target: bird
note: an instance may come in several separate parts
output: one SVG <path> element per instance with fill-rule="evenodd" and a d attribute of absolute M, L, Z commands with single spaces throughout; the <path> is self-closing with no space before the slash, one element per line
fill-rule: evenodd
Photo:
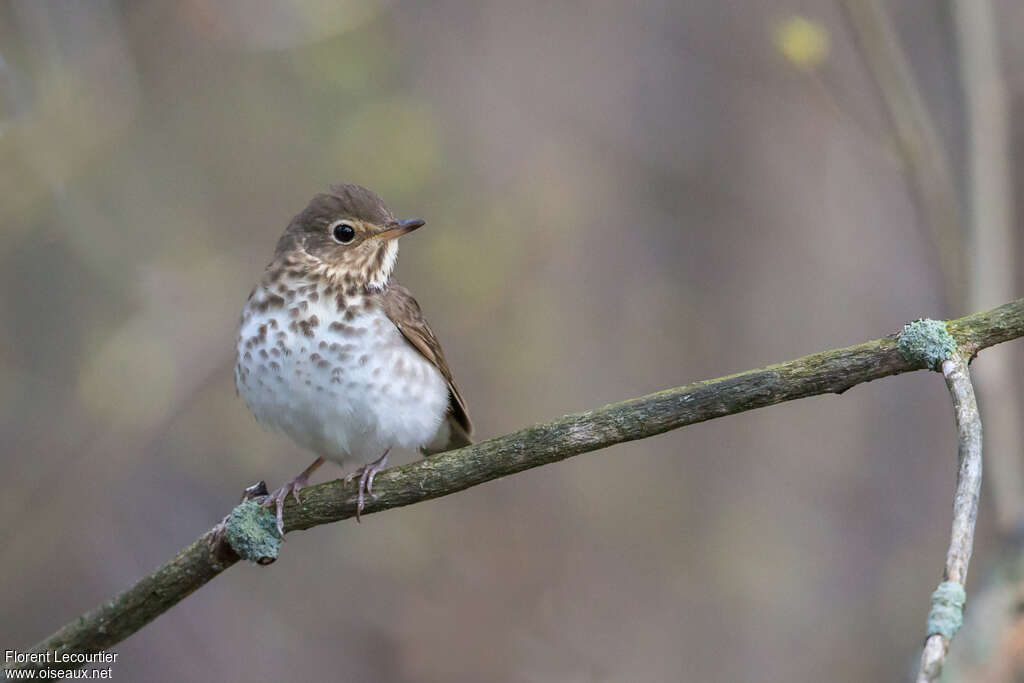
<path fill-rule="evenodd" d="M 377 473 L 384 469 L 392 448 L 418 449 L 426 456 L 472 444 L 472 426 L 465 402 L 453 378 L 441 346 L 411 292 L 391 278 L 398 258 L 398 240 L 426 224 L 420 219 L 398 220 L 377 194 L 358 184 L 338 184 L 315 196 L 289 224 L 277 242 L 273 257 L 243 307 L 237 338 L 235 375 L 236 389 L 258 421 L 316 455 L 316 460 L 296 477 L 264 498 L 263 506 L 275 508 L 277 530 L 283 538 L 283 507 L 289 493 L 299 502 L 299 492 L 326 459 L 340 464 L 359 463 L 360 467 L 346 477 L 346 482 L 359 477 L 356 517 L 360 518 Z"/>

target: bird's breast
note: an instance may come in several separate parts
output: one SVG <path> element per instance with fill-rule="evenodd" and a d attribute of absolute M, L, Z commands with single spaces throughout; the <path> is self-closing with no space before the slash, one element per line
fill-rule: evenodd
<path fill-rule="evenodd" d="M 417 448 L 435 436 L 448 406 L 448 386 L 440 372 L 405 340 L 402 334 L 370 296 L 336 296 L 327 288 L 316 284 L 296 283 L 275 288 L 260 287 L 250 298 L 243 315 L 238 338 L 236 376 L 238 390 L 258 420 L 325 458 L 339 460 L 350 457 L 362 463 L 374 460 L 390 447 Z"/>

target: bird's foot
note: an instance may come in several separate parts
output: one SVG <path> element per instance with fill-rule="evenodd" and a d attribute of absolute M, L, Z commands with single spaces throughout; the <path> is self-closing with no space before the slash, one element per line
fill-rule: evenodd
<path fill-rule="evenodd" d="M 301 502 L 298 495 L 300 490 L 308 485 L 309 476 L 325 461 L 321 456 L 301 473 L 283 486 L 268 495 L 262 503 L 265 508 L 276 507 L 276 520 L 278 532 L 282 539 L 284 538 L 283 507 L 289 493 L 293 495 L 297 503 Z"/>
<path fill-rule="evenodd" d="M 386 467 L 389 452 L 390 448 L 378 459 L 373 462 L 363 466 L 345 477 L 346 483 L 350 482 L 357 477 L 359 477 L 356 517 L 357 522 L 361 522 L 361 514 L 365 506 L 366 495 L 374 498 L 372 491 L 373 481 L 375 476 Z"/>

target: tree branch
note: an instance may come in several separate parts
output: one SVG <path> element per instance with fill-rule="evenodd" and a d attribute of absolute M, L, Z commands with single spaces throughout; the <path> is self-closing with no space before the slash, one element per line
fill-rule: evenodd
<path fill-rule="evenodd" d="M 927 367 L 927 360 L 903 358 L 895 334 L 851 347 L 822 352 L 780 364 L 671 389 L 554 420 L 383 472 L 375 479 L 376 498 L 368 502 L 364 515 L 444 496 L 498 478 L 619 443 L 645 438 L 687 425 L 805 397 L 829 393 L 841 393 L 857 384 Z M 239 560 L 233 548 L 224 540 L 220 525 L 211 529 L 158 570 L 115 597 L 74 620 L 27 652 L 64 654 L 98 652 L 120 642 Z M 964 358 L 973 358 L 981 349 L 1024 335 L 1024 299 L 945 324 Z M 303 489 L 301 505 L 289 498 L 283 514 L 286 533 L 352 517 L 356 507 L 355 485 L 338 480 Z M 45 662 L 12 662 L 12 668 L 61 668 Z"/>
<path fill-rule="evenodd" d="M 981 485 L 982 467 L 982 424 L 967 364 L 956 354 L 942 363 L 942 370 L 952 397 L 958 433 L 958 471 L 951 538 L 945 564 L 944 580 L 933 594 L 928 623 L 928 634 L 922 654 L 917 683 L 933 683 L 939 680 L 951 639 L 962 623 L 962 609 L 966 598 L 965 587 L 967 573 L 972 551 Z"/>

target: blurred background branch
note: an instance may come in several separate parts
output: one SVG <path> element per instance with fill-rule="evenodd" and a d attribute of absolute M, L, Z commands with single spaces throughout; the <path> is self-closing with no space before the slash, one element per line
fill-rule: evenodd
<path fill-rule="evenodd" d="M 976 310 L 1013 298 L 1016 287 L 1014 263 L 1016 259 L 1011 192 L 1010 136 L 1006 86 L 1002 71 L 995 13 L 990 0 L 952 0 L 950 4 L 958 49 L 961 88 L 966 118 L 967 146 L 965 178 L 966 229 L 963 252 L 967 255 L 970 276 L 967 283 L 966 300 L 968 310 Z M 992 491 L 998 527 L 1008 540 L 1014 535 L 1024 520 L 1024 471 L 1021 460 L 1024 444 L 1021 417 L 1019 366 L 1013 354 L 1001 348 L 975 374 L 979 398 L 986 417 L 987 462 L 992 476 L 987 478 Z"/>
<path fill-rule="evenodd" d="M 1024 476 L 1021 459 L 1024 437 L 1021 426 L 1020 357 L 1000 347 L 974 370 L 979 402 L 986 417 L 986 466 L 1000 540 L 996 561 L 981 586 L 974 590 L 958 644 L 947 656 L 944 680 L 972 683 L 1019 680 L 1024 676 L 1024 525 Z M 966 247 L 970 268 L 968 298 L 970 306 L 985 305 L 984 301 L 997 301 L 1017 288 L 1015 264 L 1018 256 L 1014 225 L 1012 143 L 1008 89 L 1002 64 L 997 12 L 990 0 L 952 0 L 949 4 L 958 54 L 959 80 L 966 122 L 966 152 L 965 188 L 968 228 Z"/>
<path fill-rule="evenodd" d="M 898 144 L 898 149 L 907 169 L 912 195 L 916 200 L 921 220 L 930 232 L 942 278 L 947 305 L 956 313 L 966 309 L 967 273 L 961 213 L 955 179 L 946 149 L 937 131 L 898 35 L 885 6 L 880 0 L 842 0 L 842 6 L 864 61 L 881 96 Z"/>
<path fill-rule="evenodd" d="M 822 352 L 783 363 L 655 393 L 565 417 L 385 471 L 376 478 L 375 498 L 367 504 L 364 515 L 449 495 L 495 479 L 624 442 L 642 439 L 700 422 L 815 395 L 844 392 L 861 383 L 926 367 L 925 360 L 905 357 L 893 335 L 854 346 Z M 71 622 L 27 652 L 85 653 L 105 650 L 127 638 L 238 560 L 215 526 L 159 569 L 103 605 Z M 993 345 L 1024 336 L 1024 299 L 946 323 L 959 351 L 968 358 Z M 355 515 L 356 501 L 352 483 L 338 480 L 303 489 L 301 504 L 289 497 L 284 512 L 286 533 L 346 519 Z M 963 583 L 970 554 L 981 466 L 972 459 L 961 459 L 972 476 L 961 476 L 961 485 L 969 487 L 970 505 L 961 512 L 959 487 L 954 532 L 967 548 L 951 544 L 950 579 Z M 967 431 L 971 424 L 963 417 L 973 394 L 965 399 L 966 362 L 943 372 L 956 392 L 958 424 Z M 61 668 L 67 665 L 28 661 L 12 664 L 9 668 Z"/>

